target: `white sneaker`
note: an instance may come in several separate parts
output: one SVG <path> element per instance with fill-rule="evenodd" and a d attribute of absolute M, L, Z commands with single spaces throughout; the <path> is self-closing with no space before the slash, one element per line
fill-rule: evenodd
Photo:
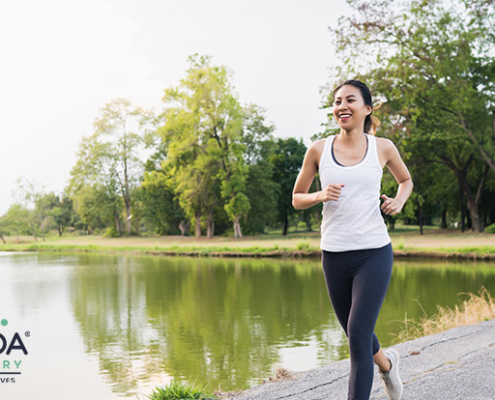
<path fill-rule="evenodd" d="M 399 373 L 399 355 L 397 351 L 392 349 L 388 349 L 385 353 L 391 364 L 390 370 L 384 373 L 379 368 L 379 372 L 384 385 L 385 392 L 389 400 L 398 400 L 402 397 L 403 391 L 403 384 L 400 378 Z"/>

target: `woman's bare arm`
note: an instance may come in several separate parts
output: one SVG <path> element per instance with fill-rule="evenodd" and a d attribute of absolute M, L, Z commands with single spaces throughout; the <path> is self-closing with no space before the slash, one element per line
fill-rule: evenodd
<path fill-rule="evenodd" d="M 300 210 L 309 208 L 317 204 L 321 201 L 320 198 L 321 191 L 310 193 L 308 191 L 318 170 L 318 163 L 319 152 L 314 142 L 308 149 L 304 158 L 302 167 L 297 177 L 293 191 L 293 196 L 292 204 L 296 210 Z"/>
<path fill-rule="evenodd" d="M 399 152 L 393 142 L 387 139 L 386 142 L 385 153 L 387 161 L 386 165 L 398 183 L 399 184 L 397 194 L 395 198 L 390 198 L 385 195 L 381 195 L 385 200 L 381 207 L 385 214 L 395 215 L 401 211 L 405 203 L 411 194 L 414 186 L 409 172 L 406 166 L 402 160 Z"/>

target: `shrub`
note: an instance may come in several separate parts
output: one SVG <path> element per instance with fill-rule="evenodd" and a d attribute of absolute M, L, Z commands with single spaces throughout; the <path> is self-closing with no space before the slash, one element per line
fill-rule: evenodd
<path fill-rule="evenodd" d="M 190 387 L 178 382 L 174 380 L 167 386 L 163 388 L 156 388 L 153 392 L 148 398 L 151 400 L 201 400 L 216 399 L 211 394 L 206 393 L 204 389 L 194 386 Z"/>
<path fill-rule="evenodd" d="M 485 230 L 486 232 L 491 234 L 495 234 L 495 223 L 493 224 L 492 224 L 486 227 Z"/>

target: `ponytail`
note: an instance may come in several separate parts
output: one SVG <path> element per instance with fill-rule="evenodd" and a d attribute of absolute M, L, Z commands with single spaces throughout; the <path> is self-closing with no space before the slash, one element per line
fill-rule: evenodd
<path fill-rule="evenodd" d="M 373 115 L 370 115 L 371 123 L 372 133 L 375 137 L 377 129 L 378 128 L 382 125 L 381 124 L 378 118 Z"/>
<path fill-rule="evenodd" d="M 368 128 L 368 133 L 370 128 L 372 129 L 372 133 L 375 137 L 377 129 L 381 126 L 381 124 L 378 118 L 371 113 L 370 115 L 368 115 L 365 121 L 365 129 L 368 121 L 369 125 Z M 373 108 L 372 112 L 375 110 L 379 109 L 383 103 L 381 102 L 378 106 Z"/>

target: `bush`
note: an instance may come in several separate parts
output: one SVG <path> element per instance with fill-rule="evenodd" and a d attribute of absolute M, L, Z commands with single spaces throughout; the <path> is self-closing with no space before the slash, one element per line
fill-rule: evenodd
<path fill-rule="evenodd" d="M 492 224 L 486 227 L 485 230 L 486 232 L 491 234 L 495 234 L 495 223 L 493 224 Z"/>
<path fill-rule="evenodd" d="M 212 399 L 216 398 L 205 392 L 204 389 L 196 387 L 190 387 L 178 382 L 174 380 L 169 385 L 164 388 L 156 388 L 153 392 L 148 398 L 151 400 L 205 400 Z"/>
<path fill-rule="evenodd" d="M 109 227 L 105 229 L 102 236 L 106 238 L 110 238 L 121 237 L 121 234 L 117 231 L 115 227 Z"/>

